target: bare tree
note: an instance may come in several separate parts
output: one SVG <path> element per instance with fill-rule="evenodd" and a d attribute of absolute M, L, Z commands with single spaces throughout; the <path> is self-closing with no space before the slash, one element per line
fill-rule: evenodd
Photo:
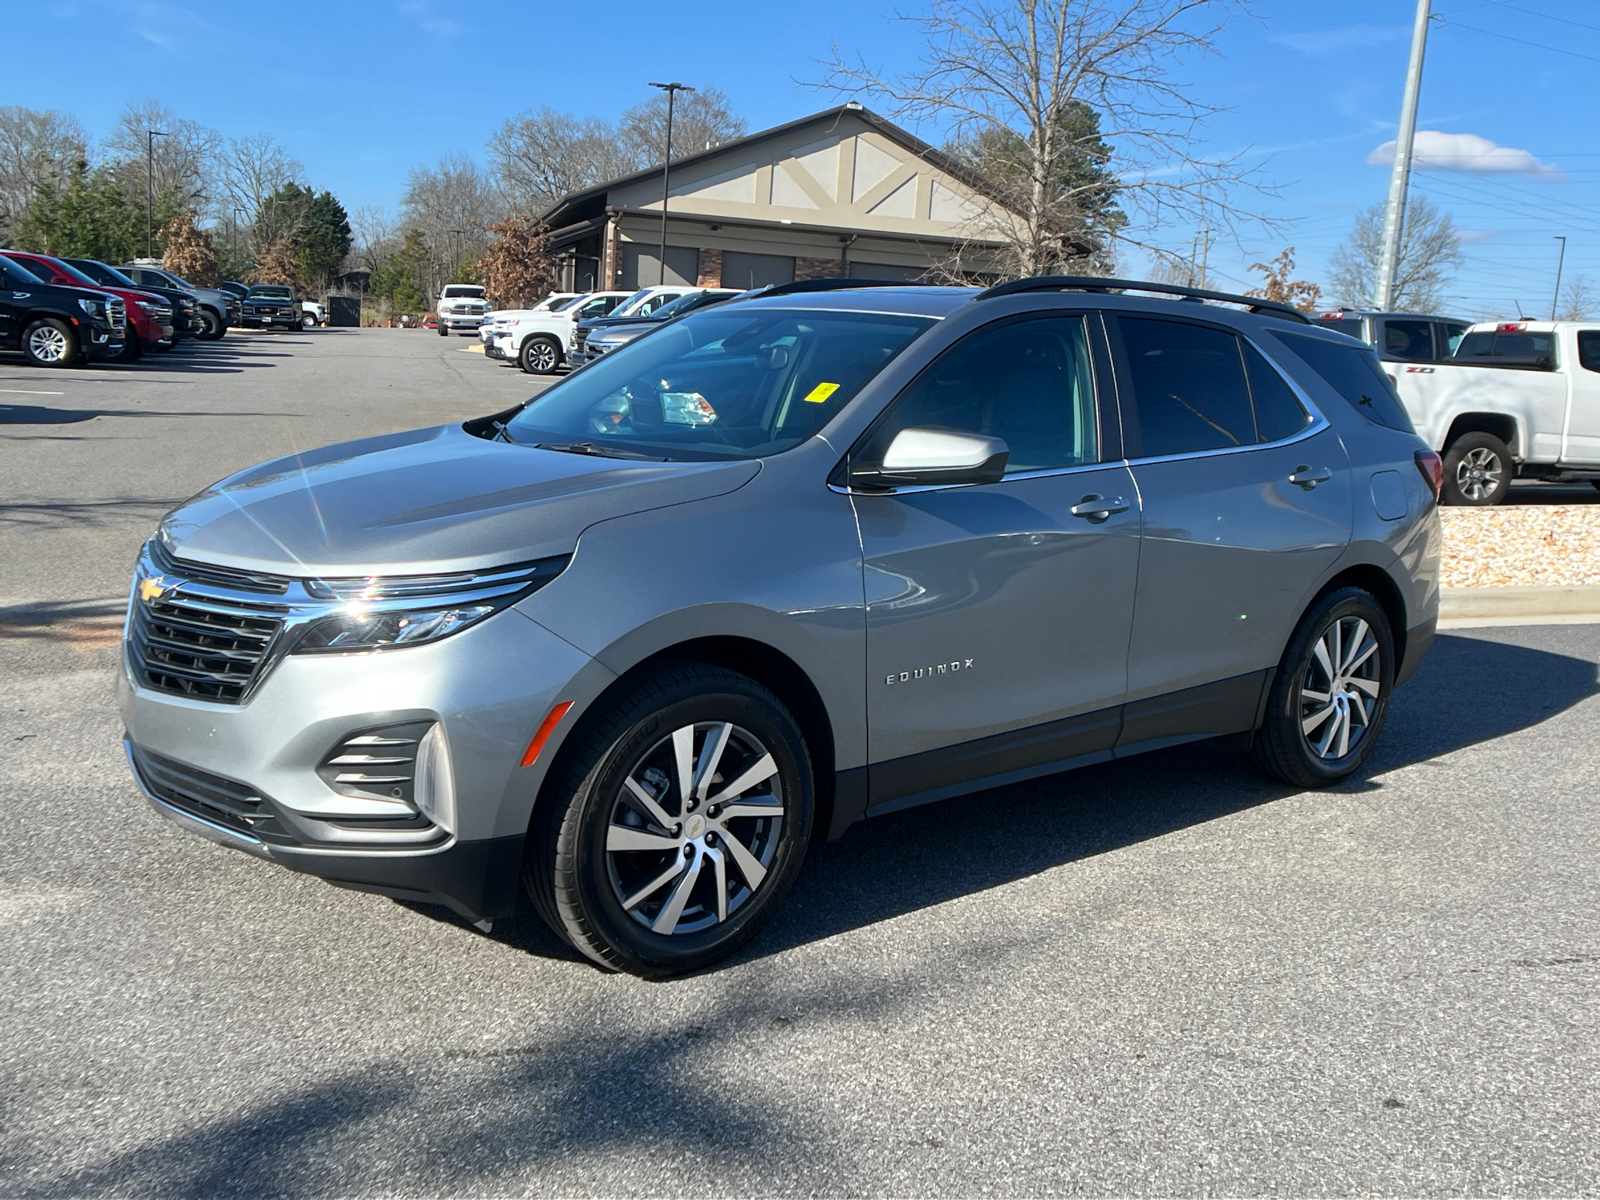
<path fill-rule="evenodd" d="M 354 241 L 351 257 L 353 264 L 346 269 L 357 269 L 376 272 L 399 245 L 399 227 L 385 210 L 377 206 L 364 206 L 351 215 L 351 224 Z"/>
<path fill-rule="evenodd" d="M 1600 305 L 1600 296 L 1586 276 L 1578 275 L 1571 279 L 1563 293 L 1562 306 L 1558 314 L 1558 319 L 1566 321 L 1588 321 Z"/>
<path fill-rule="evenodd" d="M 744 135 L 748 128 L 746 121 L 733 111 L 727 98 L 720 90 L 708 87 L 689 92 L 680 92 L 673 104 L 672 152 L 674 160 L 694 155 Z M 628 169 L 635 170 L 662 162 L 665 157 L 667 102 L 665 94 L 659 94 L 624 112 L 617 131 L 618 139 L 632 164 Z"/>
<path fill-rule="evenodd" d="M 119 168 L 127 190 L 142 197 L 146 187 L 147 134 L 151 129 L 166 134 L 150 141 L 150 161 L 155 195 L 170 195 L 181 207 L 203 209 L 213 197 L 212 174 L 215 156 L 221 145 L 220 134 L 191 120 L 182 118 L 153 97 L 125 107 L 104 147 Z"/>
<path fill-rule="evenodd" d="M 1449 214 L 1437 208 L 1423 195 L 1413 193 L 1408 202 L 1397 273 L 1396 310 L 1427 313 L 1443 307 L 1454 269 L 1462 262 L 1461 240 Z M 1360 213 L 1348 240 L 1330 256 L 1330 290 L 1335 301 L 1347 307 L 1364 308 L 1375 302 L 1377 278 L 1383 245 L 1384 204 L 1379 203 Z"/>
<path fill-rule="evenodd" d="M 88 158 L 88 145 L 85 133 L 75 116 L 54 111 L 39 111 L 16 106 L 0 106 L 0 244 L 9 244 L 15 229 L 39 187 L 46 183 L 60 190 L 66 188 L 75 164 Z"/>
<path fill-rule="evenodd" d="M 284 184 L 304 181 L 304 167 L 269 135 L 263 133 L 242 138 L 231 138 L 219 148 L 215 156 L 215 172 L 217 217 L 231 227 L 236 220 L 241 225 L 253 225 L 267 199 Z M 235 214 L 234 209 L 243 209 L 242 216 Z"/>
<path fill-rule="evenodd" d="M 626 174 L 640 165 L 619 140 L 615 129 L 596 117 L 584 118 L 547 108 L 525 112 L 507 121 L 489 142 L 489 153 L 500 183 L 512 207 L 526 211 L 543 211 L 563 195 Z"/>
<path fill-rule="evenodd" d="M 458 152 L 440 160 L 435 168 L 419 167 L 411 169 L 401 207 L 402 229 L 421 232 L 431 255 L 430 290 L 433 295 L 469 262 L 481 258 L 488 245 L 487 227 L 500 216 L 502 206 L 487 176 L 469 159 Z"/>
<path fill-rule="evenodd" d="M 1232 198 L 1241 186 L 1264 191 L 1240 154 L 1208 158 L 1198 150 L 1203 123 L 1219 109 L 1198 100 L 1172 71 L 1187 56 L 1216 52 L 1216 39 L 1229 13 L 1243 8 L 1247 0 L 938 0 L 922 15 L 894 17 L 919 31 L 925 44 L 921 65 L 909 73 L 891 76 L 834 47 L 822 87 L 885 106 L 899 119 L 948 123 L 958 138 L 975 138 L 991 130 L 1018 140 L 1016 167 L 987 180 L 985 209 L 974 218 L 975 237 L 1002 244 L 1000 269 L 1028 276 L 1061 269 L 1083 258 L 1082 234 L 1088 213 L 1104 209 L 1108 193 L 1128 219 L 1127 226 L 1106 232 L 1116 241 L 1147 246 L 1150 235 L 1174 219 L 1229 230 L 1266 221 L 1240 207 Z M 1074 118 L 1083 108 L 1098 115 L 1092 124 Z M 1085 162 L 1101 168 L 1086 174 L 1077 169 Z"/>

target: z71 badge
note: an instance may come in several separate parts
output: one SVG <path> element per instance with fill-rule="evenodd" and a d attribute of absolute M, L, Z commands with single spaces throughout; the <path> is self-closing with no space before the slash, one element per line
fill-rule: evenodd
<path fill-rule="evenodd" d="M 886 685 L 902 684 L 940 675 L 953 674 L 961 671 L 974 669 L 974 659 L 968 658 L 963 660 L 956 660 L 901 672 L 897 674 L 891 673 L 885 677 Z"/>

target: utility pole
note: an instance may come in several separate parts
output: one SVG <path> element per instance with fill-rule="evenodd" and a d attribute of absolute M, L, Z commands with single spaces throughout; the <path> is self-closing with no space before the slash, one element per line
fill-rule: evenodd
<path fill-rule="evenodd" d="M 1550 320 L 1555 321 L 1559 300 L 1559 292 L 1567 237 L 1560 235 L 1555 235 L 1555 239 L 1561 243 L 1560 254 L 1558 258 L 1558 266 L 1555 283 L 1555 288 L 1552 300 Z"/>
<path fill-rule="evenodd" d="M 1412 42 L 1385 216 L 1383 249 L 1379 267 L 1375 308 L 1380 311 L 1392 311 L 1395 303 L 1400 253 L 1409 179 L 1412 164 L 1414 136 L 1430 11 L 1430 0 L 1418 0 Z"/>
<path fill-rule="evenodd" d="M 156 131 L 147 129 L 147 249 L 146 258 L 153 257 L 153 229 L 152 224 L 153 202 L 153 137 L 158 136 L 168 136 L 164 131 Z"/>
<path fill-rule="evenodd" d="M 1201 230 L 1201 251 L 1200 274 L 1199 283 L 1194 286 L 1205 287 L 1209 286 L 1207 273 L 1210 241 L 1211 239 L 1209 226 Z"/>
<path fill-rule="evenodd" d="M 238 240 L 237 236 L 239 227 L 239 217 L 246 211 L 241 207 L 235 205 L 232 209 L 233 223 L 233 229 L 232 248 L 235 259 L 237 259 L 238 253 Z"/>
<path fill-rule="evenodd" d="M 652 83 L 648 85 L 666 91 L 668 99 L 666 134 L 666 149 L 663 168 L 663 199 L 660 244 L 660 264 L 659 283 L 664 285 L 665 280 L 667 225 L 671 148 L 674 98 L 677 91 L 694 92 L 694 88 L 677 82 L 665 83 Z"/>
<path fill-rule="evenodd" d="M 452 275 L 459 272 L 462 263 L 464 230 L 458 229 L 450 229 L 446 231 L 451 236 L 451 249 Z"/>

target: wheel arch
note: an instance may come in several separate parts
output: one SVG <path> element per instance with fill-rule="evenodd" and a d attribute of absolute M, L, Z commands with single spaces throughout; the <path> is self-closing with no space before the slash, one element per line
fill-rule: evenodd
<path fill-rule="evenodd" d="M 1461 437 L 1469 433 L 1478 432 L 1488 434 L 1504 442 L 1514 457 L 1526 457 L 1527 451 L 1521 428 L 1522 422 L 1518 416 L 1510 413 L 1473 411 L 1456 414 L 1451 420 L 1441 449 L 1445 452 Z"/>
<path fill-rule="evenodd" d="M 1370 562 L 1355 562 L 1344 565 L 1322 585 L 1303 607 L 1295 623 L 1297 629 L 1308 612 L 1328 594 L 1345 586 L 1357 586 L 1375 597 L 1389 622 L 1394 643 L 1394 662 L 1396 674 L 1404 661 L 1409 627 L 1408 609 L 1403 592 L 1390 573 L 1381 566 Z"/>
<path fill-rule="evenodd" d="M 818 688 L 804 669 L 789 654 L 760 639 L 734 634 L 720 634 L 683 639 L 653 650 L 616 675 L 585 705 L 582 715 L 563 736 L 548 769 L 544 773 L 531 807 L 537 812 L 544 801 L 544 788 L 550 780 L 560 777 L 558 762 L 583 740 L 577 735 L 587 723 L 605 712 L 609 699 L 632 688 L 641 678 L 674 662 L 693 662 L 716 666 L 747 676 L 772 692 L 792 713 L 807 743 L 814 784 L 813 840 L 825 839 L 832 825 L 836 795 L 835 746 L 833 720 Z"/>

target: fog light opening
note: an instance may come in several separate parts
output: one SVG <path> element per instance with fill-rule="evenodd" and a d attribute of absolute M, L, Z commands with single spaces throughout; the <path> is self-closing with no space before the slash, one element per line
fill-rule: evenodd
<path fill-rule="evenodd" d="M 428 731 L 419 744 L 415 763 L 414 801 L 419 811 L 449 833 L 454 834 L 457 828 L 455 799 L 450 756 L 442 725 L 436 722 Z"/>

